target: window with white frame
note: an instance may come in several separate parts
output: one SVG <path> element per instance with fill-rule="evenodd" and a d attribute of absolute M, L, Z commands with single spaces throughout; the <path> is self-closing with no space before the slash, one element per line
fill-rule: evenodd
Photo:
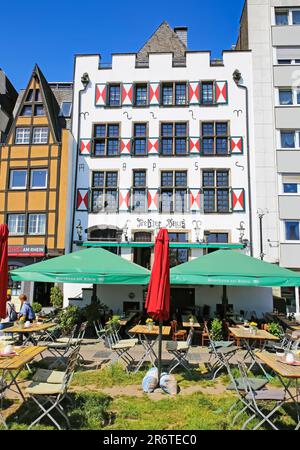
<path fill-rule="evenodd" d="M 295 220 L 296 221 L 291 221 L 284 221 L 285 241 L 300 241 L 300 222 Z"/>
<path fill-rule="evenodd" d="M 15 138 L 15 144 L 29 144 L 30 142 L 30 128 L 26 127 L 18 127 L 17 129 L 16 127 Z"/>
<path fill-rule="evenodd" d="M 300 175 L 286 174 L 282 176 L 282 192 L 283 194 L 292 195 L 299 195 L 300 193 Z"/>
<path fill-rule="evenodd" d="M 46 169 L 33 169 L 32 171 L 31 169 L 30 180 L 30 188 L 33 189 L 45 189 L 47 186 L 47 180 L 48 170 Z"/>
<path fill-rule="evenodd" d="M 32 143 L 35 144 L 44 144 L 48 143 L 48 127 L 35 127 L 34 129 L 33 127 Z"/>
<path fill-rule="evenodd" d="M 300 47 L 298 46 L 293 46 L 289 47 L 283 46 L 281 46 L 276 48 L 276 54 L 277 64 L 285 65 L 296 64 L 300 64 Z"/>
<path fill-rule="evenodd" d="M 300 25 L 300 8 L 275 8 L 275 24 L 278 26 L 299 25 Z"/>
<path fill-rule="evenodd" d="M 286 88 L 282 88 L 278 89 L 278 102 L 277 100 L 278 105 L 283 106 L 287 106 L 300 105 L 300 89 Z"/>
<path fill-rule="evenodd" d="M 19 234 L 24 234 L 25 232 L 25 214 L 8 214 L 7 219 L 7 223 L 10 235 L 14 235 Z"/>
<path fill-rule="evenodd" d="M 46 216 L 45 214 L 29 214 L 28 225 L 28 234 L 36 234 L 41 235 L 45 234 Z"/>
<path fill-rule="evenodd" d="M 10 189 L 26 189 L 27 183 L 27 170 L 20 170 L 22 169 L 15 170 L 15 169 L 10 171 L 10 176 L 9 185 Z"/>
<path fill-rule="evenodd" d="M 279 133 L 279 148 L 287 150 L 300 149 L 300 131 L 298 130 L 280 130 Z"/>

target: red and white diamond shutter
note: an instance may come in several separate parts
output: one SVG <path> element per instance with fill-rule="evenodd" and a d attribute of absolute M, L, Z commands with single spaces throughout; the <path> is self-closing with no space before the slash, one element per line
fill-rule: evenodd
<path fill-rule="evenodd" d="M 130 155 L 131 153 L 131 139 L 127 139 L 123 138 L 122 140 L 121 138 L 121 155 Z"/>
<path fill-rule="evenodd" d="M 79 146 L 80 155 L 85 156 L 89 156 L 91 153 L 91 139 L 81 139 L 80 142 L 80 148 Z"/>
<path fill-rule="evenodd" d="M 236 155 L 243 155 L 244 151 L 244 148 L 243 137 L 231 137 L 231 147 L 230 145 L 231 150 L 231 154 Z"/>
<path fill-rule="evenodd" d="M 133 102 L 133 84 L 131 83 L 124 83 L 122 86 L 122 105 L 125 106 L 132 106 Z"/>
<path fill-rule="evenodd" d="M 103 84 L 96 84 L 95 93 L 95 102 L 96 106 L 102 106 L 102 107 L 106 106 L 107 89 L 107 85 L 102 83 Z"/>
<path fill-rule="evenodd" d="M 157 189 L 149 189 L 148 192 L 148 210 L 149 212 L 153 211 L 154 212 L 158 211 L 159 207 L 159 190 Z"/>
<path fill-rule="evenodd" d="M 189 104 L 191 105 L 195 104 L 199 104 L 200 98 L 200 83 L 198 82 L 190 82 L 189 85 Z"/>
<path fill-rule="evenodd" d="M 193 212 L 199 212 L 201 207 L 201 191 L 198 189 L 191 189 L 190 192 L 190 211 Z"/>
<path fill-rule="evenodd" d="M 148 141 L 148 154 L 153 155 L 157 155 L 159 152 L 159 140 L 156 138 L 149 138 Z"/>
<path fill-rule="evenodd" d="M 89 190 L 87 189 L 77 189 L 77 211 L 88 211 L 89 201 Z"/>
<path fill-rule="evenodd" d="M 160 84 L 158 83 L 150 83 L 149 86 L 149 102 L 150 106 L 158 106 L 160 102 Z"/>
<path fill-rule="evenodd" d="M 189 146 L 190 150 L 190 154 L 195 154 L 199 155 L 200 153 L 200 139 L 198 138 L 190 138 L 190 144 Z"/>
<path fill-rule="evenodd" d="M 119 194 L 119 211 L 127 212 L 129 210 L 130 202 L 130 189 L 120 189 Z"/>
<path fill-rule="evenodd" d="M 227 104 L 228 102 L 228 85 L 227 81 L 216 81 L 215 84 L 215 94 L 216 104 Z"/>
<path fill-rule="evenodd" d="M 235 212 L 245 212 L 246 210 L 246 204 L 245 193 L 245 189 L 241 188 L 233 188 L 232 191 L 232 211 Z"/>

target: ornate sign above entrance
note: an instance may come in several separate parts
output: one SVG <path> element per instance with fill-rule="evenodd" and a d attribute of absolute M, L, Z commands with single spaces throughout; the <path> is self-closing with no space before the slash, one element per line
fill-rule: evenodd
<path fill-rule="evenodd" d="M 183 218 L 183 220 L 175 220 L 171 218 L 169 218 L 163 221 L 150 219 L 144 219 L 138 218 L 136 219 L 137 223 L 137 228 L 158 229 L 162 228 L 173 229 L 186 229 L 186 222 Z"/>

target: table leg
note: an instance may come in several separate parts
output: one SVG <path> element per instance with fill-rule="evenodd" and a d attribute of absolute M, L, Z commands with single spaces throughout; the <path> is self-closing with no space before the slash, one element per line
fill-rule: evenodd
<path fill-rule="evenodd" d="M 11 381 L 8 385 L 8 386 L 6 387 L 14 392 L 16 392 L 10 387 L 14 384 L 18 391 L 18 392 L 23 400 L 24 402 L 25 400 L 25 398 L 18 384 L 17 379 L 18 376 L 23 369 L 23 366 L 22 368 L 18 370 L 18 372 L 14 375 L 12 371 L 11 370 L 7 370 L 7 372 L 10 376 L 11 377 Z"/>
<path fill-rule="evenodd" d="M 254 352 L 255 340 L 251 346 L 248 340 L 244 338 L 243 343 L 245 347 L 246 347 L 247 351 L 246 355 L 244 357 L 244 361 L 248 355 L 251 357 L 252 361 L 252 363 L 248 370 L 251 371 L 255 364 L 257 364 L 261 369 L 263 373 L 266 377 L 268 379 L 270 379 L 270 374 L 269 376 L 260 362 L 256 357 Z"/>
<path fill-rule="evenodd" d="M 143 347 L 145 351 L 145 352 L 138 365 L 135 371 L 136 373 L 139 370 L 146 359 L 149 355 L 150 360 L 155 367 L 155 360 L 157 357 L 153 349 L 153 347 L 157 341 L 159 339 L 158 338 L 153 341 L 150 341 L 146 335 L 142 335 L 145 337 L 144 338 L 143 340 L 140 334 L 139 336 L 139 340 Z"/>

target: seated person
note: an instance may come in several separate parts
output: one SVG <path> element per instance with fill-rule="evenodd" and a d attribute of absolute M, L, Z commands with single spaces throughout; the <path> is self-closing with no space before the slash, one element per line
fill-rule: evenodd
<path fill-rule="evenodd" d="M 29 322 L 28 321 L 32 323 L 35 319 L 35 314 L 32 308 L 32 307 L 27 299 L 27 297 L 24 293 L 19 296 L 19 300 L 21 301 L 21 306 L 20 311 L 18 315 L 19 319 L 23 316 L 25 318 L 25 322 Z M 19 333 L 18 345 L 19 344 L 20 346 L 23 342 L 23 333 Z M 27 337 L 30 335 L 27 333 L 25 333 L 25 336 Z"/>

